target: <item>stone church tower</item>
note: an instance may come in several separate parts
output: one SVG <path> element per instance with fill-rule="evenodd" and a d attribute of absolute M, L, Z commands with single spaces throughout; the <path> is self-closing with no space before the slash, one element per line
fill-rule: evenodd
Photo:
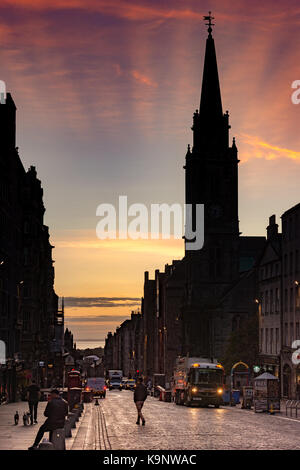
<path fill-rule="evenodd" d="M 239 277 L 239 231 L 238 208 L 238 166 L 237 149 L 234 138 L 231 148 L 229 144 L 229 114 L 223 112 L 214 40 L 212 36 L 211 20 L 214 18 L 208 17 L 209 24 L 204 63 L 200 108 L 194 113 L 193 122 L 193 145 L 191 150 L 188 146 L 186 157 L 185 173 L 186 183 L 186 204 L 193 204 L 193 227 L 195 227 L 195 204 L 204 204 L 204 247 L 198 251 L 186 250 L 185 256 L 186 274 L 186 292 L 184 306 L 182 311 L 183 329 L 183 337 L 182 354 L 209 356 L 214 355 L 211 318 L 222 296 Z"/>

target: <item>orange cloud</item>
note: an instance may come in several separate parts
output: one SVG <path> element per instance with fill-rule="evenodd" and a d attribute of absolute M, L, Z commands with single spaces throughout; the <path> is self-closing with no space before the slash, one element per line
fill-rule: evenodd
<path fill-rule="evenodd" d="M 174 253 L 182 253 L 183 245 L 183 241 L 180 239 L 160 240 L 151 240 L 149 235 L 149 240 L 137 239 L 139 240 L 126 239 L 128 240 L 113 239 L 97 240 L 96 235 L 93 237 L 83 237 L 76 238 L 76 235 L 70 239 L 60 240 L 56 240 L 55 243 L 56 248 L 71 249 L 87 249 L 85 250 L 101 249 L 101 251 L 108 250 L 106 251 L 113 250 L 114 252 L 139 253 L 163 253 L 167 256 L 174 255 Z"/>
<path fill-rule="evenodd" d="M 131 73 L 134 78 L 139 82 L 148 86 L 155 87 L 159 86 L 158 85 L 148 77 L 145 75 L 136 70 L 133 70 Z"/>
<path fill-rule="evenodd" d="M 251 136 L 246 134 L 242 134 L 242 141 L 250 146 L 255 149 L 248 152 L 243 151 L 243 163 L 251 158 L 263 158 L 267 160 L 272 160 L 282 158 L 286 158 L 297 161 L 300 161 L 300 152 L 293 150 L 273 145 L 266 142 L 262 140 L 256 136 Z"/>

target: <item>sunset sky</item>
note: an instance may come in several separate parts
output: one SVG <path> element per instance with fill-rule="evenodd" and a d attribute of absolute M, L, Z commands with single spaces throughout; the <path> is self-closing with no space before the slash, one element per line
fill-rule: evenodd
<path fill-rule="evenodd" d="M 43 186 L 46 211 L 45 222 L 50 228 L 56 272 L 56 292 L 66 297 L 66 325 L 71 328 L 80 347 L 88 342 L 102 344 L 108 331 L 113 330 L 138 306 L 143 290 L 143 272 L 160 268 L 183 255 L 182 240 L 161 241 L 157 240 L 98 240 L 96 236 L 96 208 L 101 203 L 117 203 L 119 195 L 127 195 L 129 204 L 137 202 L 146 204 L 184 202 L 184 161 L 187 145 L 192 143 L 192 116 L 199 103 L 204 51 L 207 34 L 202 18 L 211 9 L 215 18 L 214 30 L 224 110 L 230 112 L 231 137 L 235 136 L 239 152 L 239 214 L 241 232 L 248 235 L 264 235 L 269 215 L 275 213 L 278 219 L 283 212 L 300 201 L 300 106 L 291 103 L 291 83 L 300 78 L 300 0 L 275 1 L 221 0 L 2 0 L 0 8 L 0 79 L 4 80 L 17 105 L 17 143 L 25 168 L 35 164 Z"/>

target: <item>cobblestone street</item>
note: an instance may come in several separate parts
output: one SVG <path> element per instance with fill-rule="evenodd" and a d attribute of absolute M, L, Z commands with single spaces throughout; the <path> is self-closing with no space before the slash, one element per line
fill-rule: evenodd
<path fill-rule="evenodd" d="M 146 421 L 145 427 L 135 425 L 136 415 L 132 393 L 128 391 L 118 392 L 114 391 L 107 394 L 107 399 L 101 402 L 106 419 L 109 438 L 113 449 L 176 449 L 180 450 L 199 449 L 300 449 L 300 422 L 283 416 L 263 414 L 238 408 L 223 407 L 218 409 L 212 408 L 192 408 L 177 406 L 172 403 L 163 403 L 149 396 L 143 410 Z"/>
<path fill-rule="evenodd" d="M 99 408 L 93 404 L 86 404 L 84 413 L 76 427 L 72 432 L 72 438 L 66 439 L 66 446 L 68 450 L 165 450 L 244 449 L 268 449 L 272 450 L 289 449 L 300 449 L 300 420 L 286 418 L 283 412 L 274 416 L 237 408 L 223 407 L 218 409 L 212 408 L 192 408 L 177 406 L 172 403 L 163 403 L 149 396 L 143 410 L 146 421 L 145 427 L 136 425 L 136 412 L 133 400 L 133 394 L 129 391 L 112 391 L 107 393 L 107 398 L 99 401 Z M 21 419 L 18 426 L 13 426 L 13 416 L 16 409 L 22 414 L 27 408 L 27 404 L 23 402 L 15 404 L 4 405 L 0 407 L 0 449 L 17 450 L 27 449 L 31 444 L 39 426 L 44 420 L 43 413 L 46 403 L 40 403 L 39 408 L 38 425 L 24 427 Z"/>

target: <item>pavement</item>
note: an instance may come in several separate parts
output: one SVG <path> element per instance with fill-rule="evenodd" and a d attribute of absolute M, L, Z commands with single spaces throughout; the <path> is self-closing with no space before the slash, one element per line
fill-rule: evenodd
<path fill-rule="evenodd" d="M 46 419 L 43 415 L 47 402 L 40 402 L 38 408 L 38 414 L 37 418 L 38 424 L 24 426 L 22 417 L 24 412 L 28 412 L 28 406 L 27 402 L 19 402 L 6 404 L 0 406 L 0 450 L 27 450 L 33 443 L 38 430 L 40 426 Z M 71 448 L 78 432 L 84 416 L 84 413 L 77 424 L 76 422 L 76 429 L 72 429 L 72 438 L 66 439 L 66 447 L 68 451 Z M 17 409 L 20 417 L 18 426 L 14 426 L 14 416 Z M 49 439 L 49 433 L 45 433 L 43 437 Z"/>
<path fill-rule="evenodd" d="M 285 409 L 281 412 L 274 415 L 266 413 L 256 413 L 252 410 L 244 410 L 239 407 L 202 408 L 177 406 L 173 403 L 161 402 L 152 397 L 148 397 L 143 408 L 143 412 L 146 419 L 146 426 L 136 425 L 136 411 L 133 401 L 133 393 L 129 391 L 111 391 L 106 394 L 106 399 L 99 399 L 99 407 L 93 403 L 85 405 L 84 412 L 76 429 L 72 431 L 73 437 L 66 440 L 67 450 L 218 450 L 271 450 L 300 449 L 300 418 L 296 419 L 285 416 Z M 11 450 L 26 449 L 32 444 L 39 425 L 23 427 L 22 415 L 27 406 L 26 402 L 19 402 L 0 406 L 0 450 Z M 40 425 L 44 420 L 43 413 L 46 403 L 42 401 L 39 405 L 38 420 Z M 14 414 L 17 408 L 21 418 L 19 426 L 14 426 Z"/>

